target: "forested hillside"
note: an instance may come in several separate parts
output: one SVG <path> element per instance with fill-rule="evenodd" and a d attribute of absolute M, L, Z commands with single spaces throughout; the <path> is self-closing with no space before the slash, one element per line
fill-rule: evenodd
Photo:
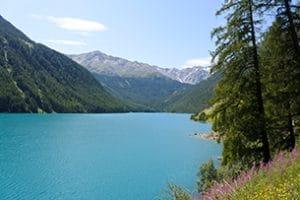
<path fill-rule="evenodd" d="M 29 38 L 0 16 L 0 112 L 118 112 L 128 111 L 128 107 L 112 96 L 100 85 L 88 71 L 64 55 L 57 52 L 41 44 L 36 43 Z"/>
<path fill-rule="evenodd" d="M 134 77 L 124 77 L 105 75 L 98 74 L 94 74 L 94 77 L 108 90 L 117 97 L 126 101 L 131 102 L 135 104 L 141 105 L 145 109 L 151 111 L 164 111 L 164 108 L 159 107 L 163 101 L 174 93 L 174 92 L 179 91 L 185 88 L 190 88 L 191 85 L 181 83 L 170 79 L 165 77 L 155 77 L 157 76 L 140 78 Z"/>
<path fill-rule="evenodd" d="M 204 80 L 197 84 L 188 88 L 181 90 L 177 91 L 171 96 L 164 101 L 161 106 L 165 111 L 171 112 L 194 113 L 201 111 L 206 108 L 209 107 L 209 99 L 211 99 L 213 95 L 215 86 L 216 86 L 222 75 L 221 73 L 218 73 L 211 75 L 208 79 Z"/>
<path fill-rule="evenodd" d="M 184 112 L 189 113 L 197 112 L 207 106 L 207 100 L 211 97 L 212 91 L 212 87 L 208 83 L 197 85 L 208 78 L 209 74 L 209 67 L 203 67 L 197 66 L 183 69 L 169 68 L 162 68 L 135 61 L 131 61 L 121 58 L 108 55 L 99 51 L 95 51 L 76 55 L 69 55 L 70 58 L 82 65 L 91 72 L 98 81 L 113 94 L 119 98 L 126 101 L 143 106 L 143 107 L 152 111 Z M 190 90 L 189 88 L 195 88 Z"/>

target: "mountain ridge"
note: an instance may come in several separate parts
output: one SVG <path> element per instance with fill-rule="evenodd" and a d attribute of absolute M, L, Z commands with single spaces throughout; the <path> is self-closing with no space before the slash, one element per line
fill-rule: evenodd
<path fill-rule="evenodd" d="M 144 106 L 154 111 L 181 112 L 197 112 L 201 109 L 207 106 L 207 98 L 211 96 L 212 92 L 207 91 L 206 86 L 211 89 L 216 82 L 210 80 L 209 67 L 194 67 L 181 69 L 171 68 L 163 68 L 135 61 L 133 62 L 126 59 L 105 54 L 98 50 L 91 52 L 75 55 L 67 55 L 71 58 L 88 69 L 101 84 L 114 95 L 124 101 L 131 102 L 135 104 Z M 201 93 L 205 97 L 193 97 L 192 91 Z M 202 104 L 199 106 L 194 106 L 190 104 Z M 205 84 L 201 84 L 204 80 Z"/>
<path fill-rule="evenodd" d="M 195 85 L 202 81 L 203 80 L 207 79 L 209 76 L 209 67 L 195 66 L 194 67 L 190 67 L 181 69 L 173 68 L 158 68 L 158 69 L 161 73 L 174 80 L 176 80 L 182 83 L 186 83 L 188 84 Z"/>
<path fill-rule="evenodd" d="M 166 77 L 179 82 L 194 85 L 205 79 L 209 78 L 209 67 L 204 67 L 198 66 L 187 68 L 180 69 L 174 68 L 163 68 L 153 65 L 136 61 L 130 61 L 126 59 L 119 57 L 108 55 L 98 50 L 94 51 L 80 54 L 75 54 L 67 55 L 75 61 L 87 68 L 90 72 L 94 73 L 114 76 L 127 77 L 150 77 L 154 76 L 159 77 Z"/>
<path fill-rule="evenodd" d="M 209 102 L 207 101 L 213 97 L 214 91 L 215 86 L 216 86 L 223 75 L 222 73 L 213 73 L 206 79 L 191 87 L 181 90 L 178 91 L 162 102 L 161 106 L 164 110 L 165 111 L 169 112 L 190 113 L 196 113 L 201 111 L 204 109 L 209 107 Z"/>
<path fill-rule="evenodd" d="M 86 69 L 66 56 L 58 52 L 32 40 L 0 15 L 0 112 L 48 112 L 46 113 L 56 112 L 60 113 L 67 112 L 121 112 L 128 111 L 129 107 L 107 92 Z"/>
<path fill-rule="evenodd" d="M 171 69 L 154 66 L 136 61 L 132 62 L 128 60 L 104 54 L 99 50 L 88 55 L 92 58 L 96 56 L 95 60 L 91 59 L 83 63 L 84 67 L 71 60 L 69 57 L 49 48 L 42 44 L 36 43 L 7 21 L 0 16 L 0 112 L 113 112 L 136 111 L 156 111 L 179 112 L 197 112 L 200 107 L 190 106 L 191 103 L 196 104 L 204 103 L 202 107 L 206 105 L 206 98 L 194 98 L 194 91 L 205 96 L 210 96 L 200 92 L 207 90 L 206 86 L 211 87 L 214 83 L 210 81 L 200 87 L 190 84 L 200 81 L 200 83 L 208 79 L 208 68 L 200 67 L 186 68 L 181 70 L 174 68 Z M 105 70 L 101 71 L 94 62 L 101 60 L 105 65 Z M 124 67 L 124 71 L 120 70 L 120 66 Z M 200 74 L 195 75 L 198 70 Z"/>

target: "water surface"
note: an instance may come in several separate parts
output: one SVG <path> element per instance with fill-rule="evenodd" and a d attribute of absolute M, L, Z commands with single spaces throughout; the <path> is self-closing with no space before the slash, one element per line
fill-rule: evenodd
<path fill-rule="evenodd" d="M 166 186 L 168 182 L 178 183 L 191 190 L 195 189 L 196 175 L 199 165 L 208 159 L 220 155 L 221 147 L 216 142 L 193 138 L 188 135 L 198 132 L 209 132 L 211 127 L 207 124 L 192 122 L 187 114 L 149 113 L 130 113 L 126 114 L 49 114 L 45 115 L 31 114 L 0 114 L 0 198 L 7 200 L 47 200 L 51 199 L 74 200 L 79 199 L 94 200 L 151 200 L 156 198 Z"/>

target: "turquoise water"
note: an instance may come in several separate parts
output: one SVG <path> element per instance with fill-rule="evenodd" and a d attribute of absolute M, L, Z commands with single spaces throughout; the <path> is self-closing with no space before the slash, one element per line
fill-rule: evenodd
<path fill-rule="evenodd" d="M 182 114 L 154 113 L 129 113 L 127 114 L 51 114 L 47 115 L 29 114 L 0 114 L 0 199 L 15 200 L 48 200 L 52 199 L 73 200 L 80 199 L 85 200 L 151 200 L 162 194 L 168 182 L 173 182 L 184 186 L 192 191 L 195 187 L 196 173 L 200 164 L 212 157 L 220 156 L 221 148 L 216 142 L 192 138 L 187 135 L 197 132 L 206 132 L 210 131 L 210 125 L 193 122 L 189 120 L 190 115 Z"/>

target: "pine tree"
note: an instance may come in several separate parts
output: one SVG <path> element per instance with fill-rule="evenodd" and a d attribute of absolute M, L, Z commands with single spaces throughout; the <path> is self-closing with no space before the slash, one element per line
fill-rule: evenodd
<path fill-rule="evenodd" d="M 287 36 L 291 38 L 293 47 L 295 52 L 299 57 L 300 55 L 299 34 L 297 30 L 297 24 L 300 24 L 299 2 L 298 5 L 293 4 L 292 0 L 258 0 L 258 5 L 256 6 L 265 11 L 271 11 L 275 10 L 277 14 L 275 14 L 277 18 L 280 18 L 284 21 L 281 21 L 281 28 L 288 30 L 288 34 Z"/>
<path fill-rule="evenodd" d="M 299 81 L 299 60 L 293 39 L 290 35 L 290 30 L 288 26 L 286 26 L 286 19 L 282 15 L 278 15 L 275 22 L 273 24 L 265 34 L 260 53 L 263 63 L 263 79 L 266 87 L 265 98 L 267 101 L 268 127 L 272 135 L 272 142 L 275 150 L 279 148 L 288 149 L 293 149 L 296 143 L 295 122 L 300 113 L 299 111 L 300 95 L 299 90 L 300 86 Z M 295 24 L 296 30 L 299 30 L 300 24 Z"/>
<path fill-rule="evenodd" d="M 261 21 L 253 19 L 257 15 L 257 10 L 253 0 L 226 0 L 221 8 L 216 15 L 226 14 L 227 25 L 214 29 L 212 36 L 216 38 L 216 49 L 212 54 L 217 65 L 212 69 L 215 71 L 223 71 L 224 77 L 219 83 L 216 89 L 216 94 L 211 102 L 214 110 L 210 116 L 213 120 L 213 128 L 220 133 L 223 139 L 223 164 L 226 165 L 241 162 L 248 165 L 252 162 L 262 159 L 267 163 L 270 159 L 270 154 L 269 145 L 265 123 L 265 117 L 264 104 L 262 96 L 262 89 L 260 63 L 258 56 L 258 51 L 256 31 L 256 27 Z"/>
<path fill-rule="evenodd" d="M 300 52 L 299 39 L 296 28 L 296 24 L 299 23 L 300 18 L 296 11 L 294 11 L 293 13 L 292 8 L 297 8 L 297 6 L 293 5 L 291 5 L 291 0 L 281 0 L 285 4 L 278 10 L 283 10 L 277 14 L 282 16 L 281 17 L 286 19 L 286 23 L 289 31 L 289 34 L 292 39 L 294 49 L 297 55 L 300 56 Z M 283 8 L 285 9 L 280 9 Z"/>

